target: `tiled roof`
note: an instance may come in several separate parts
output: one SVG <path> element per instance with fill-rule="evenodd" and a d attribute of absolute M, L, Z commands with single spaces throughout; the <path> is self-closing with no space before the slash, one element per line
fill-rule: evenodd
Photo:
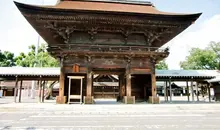
<path fill-rule="evenodd" d="M 220 72 L 217 70 L 156 70 L 156 76 L 161 77 L 214 77 L 218 75 L 219 73 L 220 75 Z"/>
<path fill-rule="evenodd" d="M 60 68 L 38 68 L 20 67 L 0 67 L 0 76 L 14 76 L 18 75 L 25 76 L 59 76 L 60 74 Z M 218 75 L 220 75 L 220 71 L 216 70 L 156 70 L 156 76 L 159 77 L 215 77 Z"/>
<path fill-rule="evenodd" d="M 220 75 L 218 76 L 215 77 L 215 78 L 208 80 L 209 83 L 213 83 L 220 82 Z"/>
<path fill-rule="evenodd" d="M 25 76 L 56 76 L 60 74 L 60 69 L 58 68 L 37 68 L 21 67 L 0 67 L 0 75 L 5 76 L 3 75 L 8 76 L 18 75 Z"/>

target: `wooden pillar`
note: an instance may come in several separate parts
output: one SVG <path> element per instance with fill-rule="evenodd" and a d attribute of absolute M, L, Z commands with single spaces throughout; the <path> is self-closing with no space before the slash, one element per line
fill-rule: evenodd
<path fill-rule="evenodd" d="M 64 89 L 65 79 L 65 75 L 64 68 L 65 67 L 61 66 L 60 72 L 59 85 L 60 83 L 59 92 L 59 96 L 62 97 L 64 96 Z"/>
<path fill-rule="evenodd" d="M 189 96 L 189 88 L 188 81 L 186 81 L 187 89 L 187 97 L 188 103 L 190 101 Z"/>
<path fill-rule="evenodd" d="M 164 100 L 167 101 L 167 97 L 166 88 L 166 81 L 164 81 Z"/>
<path fill-rule="evenodd" d="M 170 95 L 170 100 L 172 103 L 172 92 L 171 81 L 171 77 L 169 77 L 169 83 Z"/>
<path fill-rule="evenodd" d="M 120 95 L 119 96 L 121 101 L 125 95 L 125 83 L 124 74 L 120 74 L 122 75 L 119 75 L 119 88 L 120 88 L 119 93 Z"/>
<path fill-rule="evenodd" d="M 90 97 L 92 96 L 92 76 L 93 78 L 92 73 L 90 70 L 87 72 L 87 89 L 86 90 L 87 94 L 86 95 Z"/>
<path fill-rule="evenodd" d="M 132 90 L 131 85 L 131 74 L 130 69 L 131 59 L 128 59 L 127 64 L 125 75 L 126 79 L 126 97 L 125 95 L 123 100 L 125 104 L 135 104 L 135 96 L 132 96 L 131 91 L 132 91 L 131 88 Z"/>
<path fill-rule="evenodd" d="M 211 102 L 211 94 L 210 87 L 211 89 L 211 84 L 209 84 L 208 89 L 208 94 L 209 102 Z"/>
<path fill-rule="evenodd" d="M 21 102 L 21 98 L 22 90 L 22 81 L 23 83 L 22 79 L 20 82 L 19 95 L 19 104 Z"/>
<path fill-rule="evenodd" d="M 191 77 L 191 91 L 192 97 L 192 101 L 194 101 L 194 96 L 193 83 L 193 77 Z"/>
<path fill-rule="evenodd" d="M 64 92 L 65 82 L 65 76 L 66 78 L 65 72 L 65 68 L 63 64 L 64 60 L 64 58 L 66 57 L 62 56 L 60 58 L 60 70 L 59 83 L 60 87 L 59 85 L 59 96 L 56 97 L 56 103 L 59 104 L 65 104 L 67 101 L 66 96 L 64 96 Z"/>
<path fill-rule="evenodd" d="M 17 93 L 18 81 L 18 77 L 16 76 L 15 86 L 14 91 L 14 102 L 16 102 Z"/>
<path fill-rule="evenodd" d="M 127 74 L 126 75 L 126 96 L 131 96 L 131 74 L 129 73 Z"/>
<path fill-rule="evenodd" d="M 129 97 L 131 96 L 131 79 L 130 66 L 130 62 L 131 62 L 129 58 L 126 69 L 126 74 L 125 72 L 126 76 L 125 74 L 126 80 L 126 96 Z"/>
<path fill-rule="evenodd" d="M 44 98 L 45 86 L 45 80 L 43 83 L 43 87 L 42 98 L 42 102 L 44 102 Z"/>
<path fill-rule="evenodd" d="M 70 94 L 71 84 L 71 78 L 69 78 L 68 93 L 68 105 L 70 102 L 70 98 L 71 92 Z"/>
<path fill-rule="evenodd" d="M 91 56 L 87 56 L 86 59 L 87 57 L 86 61 L 87 60 L 86 66 L 87 70 L 86 81 L 87 85 L 86 83 L 86 96 L 84 96 L 84 103 L 87 104 L 93 104 L 94 102 L 93 97 L 93 93 L 92 95 L 93 91 L 92 92 L 93 88 L 93 75 L 91 65 L 90 65 L 92 58 Z"/>
<path fill-rule="evenodd" d="M 3 95 L 5 98 L 7 91 L 7 89 L 4 89 L 3 91 Z"/>
<path fill-rule="evenodd" d="M 198 86 L 198 82 L 196 82 L 196 91 L 197 101 L 199 101 L 199 95 Z"/>
<path fill-rule="evenodd" d="M 156 78 L 155 73 L 153 73 L 151 74 L 152 86 L 152 90 L 151 88 L 152 92 L 152 97 L 156 97 L 157 95 L 156 82 Z"/>
<path fill-rule="evenodd" d="M 41 98 L 42 90 L 42 80 L 40 75 L 40 80 L 38 82 L 38 86 L 39 90 L 38 88 L 39 92 L 39 102 L 41 102 Z"/>
<path fill-rule="evenodd" d="M 166 101 L 168 101 L 168 81 L 166 81 Z"/>
<path fill-rule="evenodd" d="M 80 104 L 84 103 L 83 102 L 82 96 L 83 94 L 83 78 L 79 80 L 81 80 L 80 83 L 81 81 L 80 86 L 80 97 L 81 95 L 80 100 Z"/>

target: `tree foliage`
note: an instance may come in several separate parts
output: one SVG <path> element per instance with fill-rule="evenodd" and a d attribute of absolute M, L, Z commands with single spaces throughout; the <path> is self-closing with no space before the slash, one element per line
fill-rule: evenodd
<path fill-rule="evenodd" d="M 14 54 L 8 51 L 1 52 L 1 49 L 0 52 L 0 67 L 8 67 L 15 66 L 14 55 Z"/>
<path fill-rule="evenodd" d="M 166 60 L 164 60 L 160 61 L 157 65 L 156 63 L 156 69 L 161 70 L 168 70 L 168 66 L 165 61 Z"/>
<path fill-rule="evenodd" d="M 49 54 L 46 50 L 46 46 L 45 44 L 41 44 L 39 48 L 38 47 L 38 52 L 37 57 L 35 52 L 36 48 L 34 45 L 29 46 L 29 50 L 31 50 L 26 54 L 22 52 L 23 53 L 19 53 L 21 54 L 15 58 L 16 64 L 17 66 L 28 67 L 58 67 L 59 65 L 58 66 L 58 61 L 56 59 L 49 55 Z"/>
<path fill-rule="evenodd" d="M 220 42 L 211 42 L 208 46 L 207 48 L 203 49 L 196 48 L 192 48 L 189 53 L 190 53 L 190 55 L 186 57 L 186 60 L 180 63 L 181 68 L 186 69 L 193 69 L 197 70 L 201 69 L 201 70 L 205 69 L 210 70 L 220 69 Z"/>

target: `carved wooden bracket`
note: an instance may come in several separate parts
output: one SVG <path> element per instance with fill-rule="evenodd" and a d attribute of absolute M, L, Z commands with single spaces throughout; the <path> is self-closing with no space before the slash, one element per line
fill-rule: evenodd
<path fill-rule="evenodd" d="M 151 29 L 152 30 L 145 29 L 144 31 L 144 35 L 146 40 L 146 44 L 147 42 L 149 46 L 152 46 L 152 44 L 155 40 L 159 40 L 159 36 L 160 37 L 166 33 L 171 33 L 170 29 L 168 28 L 161 28 L 161 30 L 160 31 L 156 31 Z"/>
<path fill-rule="evenodd" d="M 91 27 L 93 28 L 89 29 L 88 33 L 90 36 L 90 40 L 92 40 L 93 41 L 95 36 L 98 32 L 98 28 L 96 27 Z"/>
<path fill-rule="evenodd" d="M 64 43 L 68 43 L 70 42 L 70 38 L 71 34 L 75 31 L 76 27 L 77 26 L 70 26 L 62 27 L 58 27 L 57 22 L 49 22 L 45 25 L 43 26 L 46 28 L 47 28 L 56 33 L 57 34 L 52 37 L 56 37 L 59 36 L 64 39 Z"/>

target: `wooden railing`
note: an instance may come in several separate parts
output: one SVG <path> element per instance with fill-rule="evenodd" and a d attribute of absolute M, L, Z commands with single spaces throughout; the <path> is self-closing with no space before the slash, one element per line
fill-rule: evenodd
<path fill-rule="evenodd" d="M 150 52 L 148 51 L 155 52 L 169 52 L 169 49 L 167 48 L 152 47 L 138 46 L 122 46 L 114 45 L 116 46 L 102 45 L 87 45 L 71 44 L 61 44 L 52 46 L 47 47 L 50 48 L 47 50 L 64 50 L 69 51 L 67 50 L 76 51 L 84 51 L 101 52 L 127 52 L 131 51 L 136 52 Z"/>

